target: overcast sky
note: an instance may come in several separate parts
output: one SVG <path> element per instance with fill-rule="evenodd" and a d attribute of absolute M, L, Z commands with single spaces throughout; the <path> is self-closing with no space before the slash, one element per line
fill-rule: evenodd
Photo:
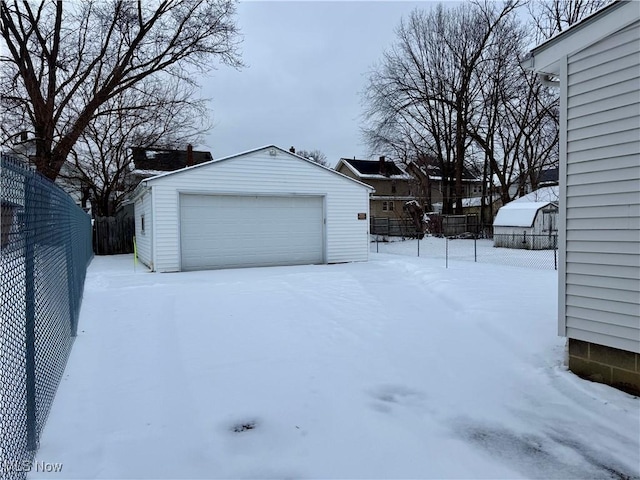
<path fill-rule="evenodd" d="M 335 165 L 340 157 L 368 158 L 368 147 L 363 144 L 360 132 L 361 94 L 366 83 L 367 74 L 394 40 L 394 31 L 403 16 L 407 16 L 416 7 L 430 9 L 434 2 L 365 1 L 351 2 L 299 1 L 295 2 L 247 1 L 238 4 L 237 20 L 243 36 L 242 57 L 247 66 L 239 71 L 221 65 L 209 78 L 202 79 L 203 96 L 210 97 L 214 127 L 198 149 L 210 150 L 215 159 L 270 144 L 287 149 L 291 146 L 308 150 L 318 149 L 325 153 L 330 164 Z"/>

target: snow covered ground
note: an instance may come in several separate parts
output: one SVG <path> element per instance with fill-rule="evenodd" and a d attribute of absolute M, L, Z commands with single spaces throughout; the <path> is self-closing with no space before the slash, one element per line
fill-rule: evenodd
<path fill-rule="evenodd" d="M 76 343 L 41 440 L 37 462 L 64 464 L 60 474 L 31 472 L 30 478 L 614 478 L 640 478 L 640 399 L 608 387 L 581 380 L 563 368 L 566 342 L 556 336 L 556 271 L 464 262 L 451 262 L 446 270 L 441 259 L 372 253 L 369 263 L 229 270 L 153 275 L 139 265 L 134 273 L 132 256 L 96 257 L 89 268 Z"/>

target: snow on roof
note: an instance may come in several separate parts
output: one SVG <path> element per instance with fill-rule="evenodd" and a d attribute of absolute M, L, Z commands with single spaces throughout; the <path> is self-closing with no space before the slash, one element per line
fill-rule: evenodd
<path fill-rule="evenodd" d="M 148 177 L 153 176 L 161 175 L 167 173 L 167 171 L 162 170 L 140 169 L 133 169 L 132 174 Z"/>
<path fill-rule="evenodd" d="M 411 180 L 413 177 L 404 170 L 403 166 L 392 160 L 385 160 L 384 165 L 387 170 L 386 174 L 379 173 L 380 165 L 380 160 L 364 160 L 341 158 L 336 168 L 336 170 L 341 162 L 343 164 L 361 179 L 372 179 L 387 180 L 402 179 Z"/>
<path fill-rule="evenodd" d="M 539 210 L 553 203 L 551 202 L 519 202 L 514 201 L 500 208 L 494 221 L 493 226 L 532 227 L 536 215 Z"/>
<path fill-rule="evenodd" d="M 462 199 L 462 204 L 463 208 L 480 207 L 482 199 L 481 197 L 470 197 Z M 494 195 L 492 200 L 485 198 L 485 207 L 492 203 L 498 200 L 500 196 Z M 443 205 L 441 201 L 437 203 L 433 203 L 433 207 L 441 209 Z"/>
<path fill-rule="evenodd" d="M 511 204 L 516 203 L 545 202 L 552 202 L 557 203 L 559 200 L 559 186 L 552 186 L 540 188 L 511 202 Z"/>
<path fill-rule="evenodd" d="M 442 181 L 442 173 L 441 169 L 438 165 L 428 164 L 417 165 L 414 161 L 412 163 L 415 167 L 415 168 L 419 169 L 422 174 L 429 177 L 431 180 L 438 181 Z M 476 182 L 481 180 L 472 174 L 467 167 L 463 165 L 462 176 L 462 182 Z"/>
<path fill-rule="evenodd" d="M 482 197 L 472 197 L 468 198 L 462 198 L 462 204 L 463 208 L 472 207 L 480 207 L 482 203 Z M 488 205 L 498 200 L 499 196 L 495 195 L 494 194 L 493 199 L 485 198 L 485 205 Z"/>

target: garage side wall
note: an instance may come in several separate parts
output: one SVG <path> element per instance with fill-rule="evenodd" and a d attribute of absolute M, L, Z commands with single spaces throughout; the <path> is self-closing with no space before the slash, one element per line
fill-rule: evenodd
<path fill-rule="evenodd" d="M 180 218 L 179 193 L 189 193 L 219 195 L 310 195 L 325 196 L 325 262 L 330 263 L 368 260 L 369 244 L 368 231 L 369 189 L 315 165 L 278 150 L 274 156 L 266 149 L 210 164 L 204 165 L 152 180 L 155 209 L 154 227 L 155 270 L 161 272 L 172 272 L 181 270 L 180 249 Z M 366 219 L 358 220 L 358 213 L 366 213 Z"/>
<path fill-rule="evenodd" d="M 153 221 L 151 209 L 151 192 L 147 191 L 135 201 L 135 221 L 136 243 L 138 257 L 141 262 L 153 270 L 152 253 L 152 229 Z M 144 221 L 144 230 L 143 228 Z"/>

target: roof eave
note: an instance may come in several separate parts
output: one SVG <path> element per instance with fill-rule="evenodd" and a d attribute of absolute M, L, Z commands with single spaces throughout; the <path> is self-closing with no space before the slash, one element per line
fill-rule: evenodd
<path fill-rule="evenodd" d="M 345 159 L 341 158 L 336 166 L 336 171 L 340 164 L 344 165 L 347 169 L 349 169 L 352 173 L 360 178 L 362 178 L 362 174 L 352 165 L 349 163 L 348 159 Z"/>
<path fill-rule="evenodd" d="M 527 56 L 522 60 L 521 64 L 525 69 L 549 75 L 557 75 L 560 69 L 561 59 L 583 49 L 587 46 L 593 44 L 638 20 L 640 13 L 637 2 L 632 0 L 616 0 L 589 16 L 531 50 Z M 585 28 L 592 25 L 594 28 Z"/>
<path fill-rule="evenodd" d="M 156 180 L 164 178 L 168 176 L 178 175 L 187 171 L 222 162 L 263 150 L 270 149 L 275 149 L 285 154 L 290 155 L 333 173 L 370 190 L 375 192 L 375 189 L 369 185 L 341 173 L 329 167 L 324 166 L 306 158 L 283 149 L 275 145 L 271 144 L 224 157 L 219 159 L 215 159 L 191 166 L 185 167 L 181 169 L 168 172 L 148 178 L 144 180 L 145 184 L 155 182 Z"/>

